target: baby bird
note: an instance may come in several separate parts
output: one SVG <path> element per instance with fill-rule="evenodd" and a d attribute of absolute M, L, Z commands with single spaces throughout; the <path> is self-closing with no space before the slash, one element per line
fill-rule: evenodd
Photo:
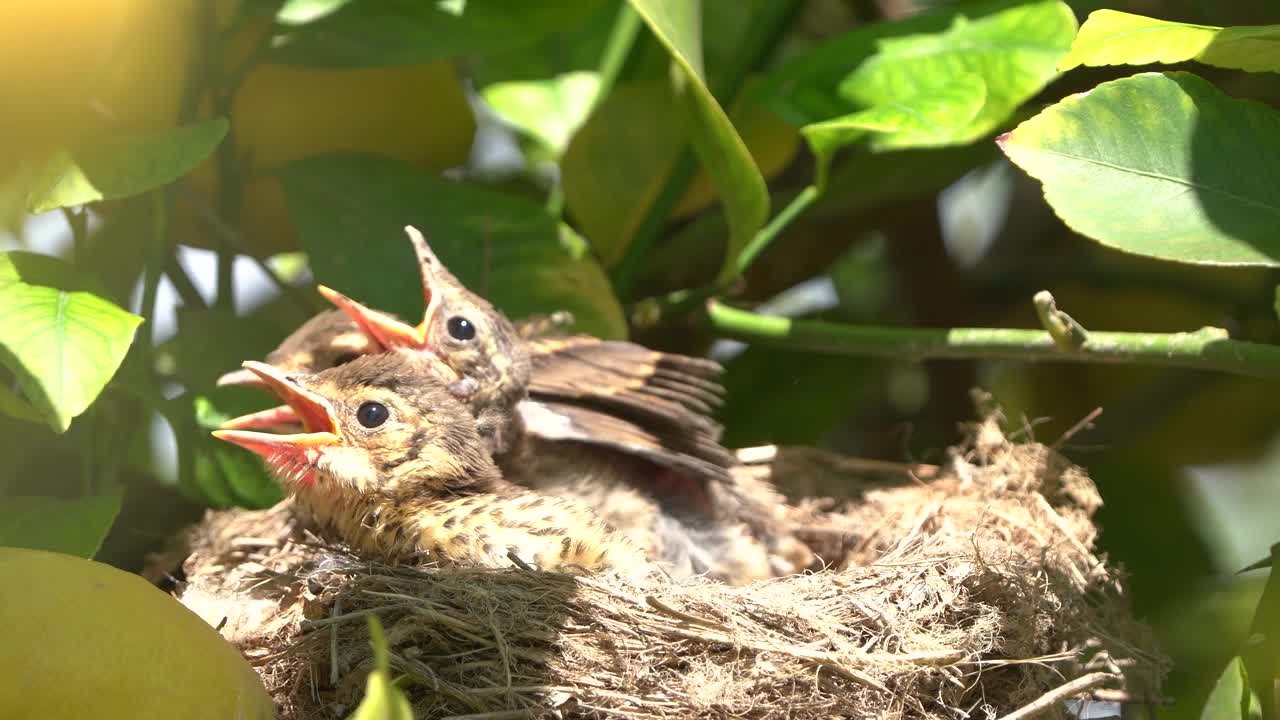
<path fill-rule="evenodd" d="M 636 456 L 695 482 L 726 478 L 734 459 L 719 443 L 719 426 L 709 418 L 723 391 L 716 380 L 722 368 L 713 361 L 653 351 L 633 343 L 600 340 L 589 336 L 535 337 L 536 331 L 553 322 L 513 323 L 492 305 L 468 289 L 444 267 L 415 228 L 406 228 L 419 262 L 426 305 L 422 322 L 415 326 L 367 307 L 323 285 L 319 290 L 350 317 L 346 324 L 327 312 L 303 325 L 266 359 L 274 366 L 297 371 L 320 370 L 351 358 L 352 333 L 364 330 L 369 353 L 402 347 L 432 355 L 441 362 L 431 364 L 451 391 L 472 409 L 480 432 L 500 462 L 519 457 L 522 443 L 528 438 L 593 445 Z M 259 383 L 251 373 L 240 371 L 224 375 L 219 384 Z M 286 418 L 278 411 L 245 420 L 261 426 Z"/>
<path fill-rule="evenodd" d="M 364 356 L 328 370 L 309 375 L 290 375 L 264 363 L 248 362 L 244 365 L 285 402 L 304 426 L 304 432 L 284 435 L 242 430 L 216 430 L 213 435 L 258 453 L 319 527 L 330 529 L 357 549 L 391 562 L 423 560 L 467 566 L 510 567 L 509 552 L 531 566 L 560 571 L 643 570 L 647 562 L 633 545 L 607 527 L 588 507 L 564 499 L 545 496 L 504 481 L 480 437 L 470 412 L 442 385 L 428 364 L 403 352 Z"/>

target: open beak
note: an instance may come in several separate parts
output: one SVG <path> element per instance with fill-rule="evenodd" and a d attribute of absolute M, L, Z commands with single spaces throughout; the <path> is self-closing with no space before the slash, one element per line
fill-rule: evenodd
<path fill-rule="evenodd" d="M 293 430 L 302 427 L 302 422 L 293 408 L 286 404 L 265 410 L 237 417 L 223 423 L 220 429 L 227 430 L 267 430 L 284 431 Z"/>
<path fill-rule="evenodd" d="M 246 386 L 266 389 L 266 385 L 259 377 L 249 370 L 244 368 L 226 373 L 219 377 L 216 382 L 216 386 Z"/>
<path fill-rule="evenodd" d="M 243 365 L 262 381 L 269 389 L 286 402 L 295 420 L 300 420 L 305 432 L 281 435 L 231 428 L 262 427 L 259 423 L 251 423 L 246 419 L 265 414 L 260 413 L 231 420 L 212 434 L 220 439 L 237 444 L 262 456 L 272 465 L 298 464 L 311 453 L 342 443 L 340 426 L 330 403 L 323 397 L 305 389 L 274 368 L 264 363 L 248 361 Z M 282 412 L 277 409 L 269 412 Z"/>
<path fill-rule="evenodd" d="M 437 272 L 441 267 L 438 259 L 430 249 L 422 233 L 411 226 L 406 226 L 405 231 L 409 237 L 419 264 L 425 307 L 422 321 L 415 327 L 363 305 L 345 295 L 322 285 L 317 290 L 327 299 L 348 314 L 364 331 L 387 349 L 402 348 L 435 352 L 428 342 L 428 331 L 441 305 L 440 294 L 433 291 L 438 282 Z"/>

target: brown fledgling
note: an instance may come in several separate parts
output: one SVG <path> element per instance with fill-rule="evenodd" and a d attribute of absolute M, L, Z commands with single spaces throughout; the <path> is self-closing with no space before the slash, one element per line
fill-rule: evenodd
<path fill-rule="evenodd" d="M 678 576 L 701 574 L 734 583 L 804 570 L 810 558 L 779 517 L 776 494 L 742 481 L 731 470 L 736 460 L 719 442 L 719 427 L 710 416 L 723 391 L 717 380 L 721 366 L 709 360 L 657 352 L 632 343 L 604 341 L 586 336 L 539 336 L 553 321 L 517 326 L 485 300 L 472 293 L 443 266 L 417 231 L 406 227 L 420 265 L 426 305 L 422 321 L 415 326 L 366 307 L 330 289 L 320 291 L 351 316 L 351 326 L 319 324 L 298 329 L 273 356 L 275 365 L 317 371 L 320 359 L 345 357 L 327 348 L 339 335 L 362 329 L 377 351 L 401 348 L 420 354 L 454 396 L 469 406 L 480 431 L 507 479 L 549 493 L 587 500 L 605 518 Z M 264 427 L 290 420 L 288 409 L 267 411 L 235 420 L 229 427 Z M 279 356 L 288 346 L 292 358 Z"/>
<path fill-rule="evenodd" d="M 263 363 L 248 362 L 244 365 L 289 405 L 306 431 L 287 435 L 238 430 L 219 430 L 214 435 L 258 453 L 316 523 L 362 551 L 393 562 L 424 560 L 468 566 L 511 567 L 509 552 L 529 564 L 546 570 L 640 572 L 648 567 L 640 551 L 609 528 L 589 507 L 569 500 L 542 495 L 504 480 L 477 432 L 474 418 L 440 382 L 426 364 L 406 353 L 386 353 L 360 357 L 346 364 L 313 374 L 289 375 Z"/>

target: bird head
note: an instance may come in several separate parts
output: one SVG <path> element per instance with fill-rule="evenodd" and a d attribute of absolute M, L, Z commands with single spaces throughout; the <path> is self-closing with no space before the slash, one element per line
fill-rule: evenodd
<path fill-rule="evenodd" d="M 310 375 L 286 373 L 262 362 L 246 362 L 243 366 L 286 403 L 302 426 L 302 432 L 279 434 L 237 429 L 246 425 L 237 418 L 213 435 L 259 454 L 290 491 L 327 494 L 354 491 L 359 493 L 434 494 L 455 492 L 497 479 L 498 473 L 478 433 L 471 413 L 442 385 L 431 370 L 410 354 L 398 352 L 363 356 L 345 364 Z"/>
<path fill-rule="evenodd" d="M 349 316 L 367 334 L 388 350 L 401 348 L 432 355 L 451 370 L 454 378 L 443 378 L 454 396 L 467 403 L 480 421 L 482 428 L 500 418 L 511 418 L 516 404 L 525 396 L 530 376 L 530 360 L 519 333 L 503 313 L 468 289 L 441 263 L 419 231 L 410 226 L 405 228 L 418 259 L 425 301 L 424 319 L 417 325 L 410 325 L 390 315 L 371 309 L 332 289 L 320 286 L 320 292 Z"/>

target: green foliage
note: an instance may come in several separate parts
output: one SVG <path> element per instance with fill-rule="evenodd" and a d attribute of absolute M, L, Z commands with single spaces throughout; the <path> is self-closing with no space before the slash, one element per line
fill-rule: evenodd
<path fill-rule="evenodd" d="M 21 547 L 91 557 L 97 552 L 119 512 L 123 498 L 123 489 L 119 486 L 98 494 L 89 494 L 73 499 L 66 499 L 44 496 L 7 496 L 0 505 L 0 546 Z"/>
<path fill-rule="evenodd" d="M 1265 681 L 1276 676 L 1274 573 L 1246 643 L 1224 630 L 1246 625 L 1241 600 L 1185 633 L 1206 592 L 1190 590 L 1213 571 L 1201 500 L 1188 492 L 1188 464 L 1251 462 L 1262 454 L 1279 418 L 1262 379 L 1221 381 L 1215 370 L 1274 378 L 1280 370 L 1276 228 L 1280 82 L 1275 26 L 1244 26 L 1275 13 L 1268 3 L 1144 3 L 1144 10 L 1218 25 L 1179 23 L 1100 9 L 1076 32 L 1078 18 L 1106 3 L 1050 0 L 874 3 L 783 0 L 564 0 L 519 4 L 492 0 L 244 0 L 237 17 L 169 18 L 184 28 L 199 18 L 201 37 L 182 40 L 185 56 L 83 69 L 92 82 L 61 82 L 63 68 L 20 67 L 0 78 L 0 107 L 58 107 L 34 129 L 0 132 L 0 223 L 17 213 L 64 208 L 73 240 L 64 260 L 20 251 L 0 256 L 0 542 L 93 555 L 112 526 L 133 538 L 170 532 L 119 512 L 122 498 L 183 496 L 204 506 L 268 507 L 283 494 L 256 458 L 209 435 L 223 420 L 274 402 L 252 389 L 215 387 L 218 376 L 264 354 L 324 304 L 310 285 L 320 281 L 374 307 L 412 319 L 422 312 L 422 292 L 403 226 L 418 226 L 453 273 L 513 317 L 570 310 L 578 331 L 696 354 L 729 334 L 755 344 L 726 361 L 727 400 L 718 414 L 727 444 L 819 443 L 878 458 L 937 460 L 973 412 L 970 387 L 994 387 L 1012 419 L 1053 417 L 1021 427 L 1049 440 L 1101 403 L 1107 408 L 1097 427 L 1063 446 L 1102 486 L 1105 548 L 1132 570 L 1136 605 L 1183 619 L 1167 625 L 1190 687 L 1203 696 L 1230 655 L 1203 717 L 1249 717 L 1268 708 Z M 399 145 L 376 134 L 381 112 L 450 85 L 452 71 L 518 136 L 496 164 L 488 140 L 471 149 L 471 124 L 415 112 L 423 133 Z M 356 718 L 409 717 L 376 622 L 371 628 L 378 664 Z M 1093 340 L 1064 352 L 1036 325 L 1031 296 L 1047 288 Z M 269 127 L 293 81 L 331 94 L 332 115 Z M 142 94 L 128 107 L 105 107 L 114 82 L 151 90 L 173 68 L 193 70 L 166 98 Z M 248 255 L 272 272 L 272 298 L 247 297 L 231 269 Z M 1185 72 L 1126 76 L 1115 66 L 1190 61 L 1214 67 L 1208 80 Z M 177 439 L 176 473 L 147 432 L 160 417 Z M 178 247 L 212 248 L 217 258 L 205 267 L 179 263 Z M 162 297 L 170 287 L 182 295 L 172 338 Z M 404 71 L 429 63 L 439 85 L 424 89 Z M 358 133 L 325 122 L 339 117 L 362 119 Z M 733 306 L 768 302 L 778 319 Z M 1066 359 L 1087 363 L 1069 369 L 1023 361 Z M 473 161 L 442 176 L 433 172 L 472 152 Z M 122 19 L 89 17 L 86 27 L 118 27 Z M 447 125 L 464 128 L 444 141 L 431 131 Z M 777 297 L 802 282 L 805 298 Z M 175 12 L 169 3 L 150 3 L 148 13 Z"/>
<path fill-rule="evenodd" d="M 399 161 L 380 157 L 327 156 L 298 161 L 281 172 L 291 211 L 318 279 L 373 306 L 411 318 L 422 314 L 422 299 L 417 268 L 403 230 L 406 224 L 419 228 L 440 258 L 461 279 L 514 317 L 567 309 L 573 313 L 578 329 L 605 337 L 624 337 L 626 332 L 620 308 L 601 269 L 588 253 L 582 239 L 538 206 L 524 199 L 444 180 Z"/>
<path fill-rule="evenodd" d="M 44 256 L 16 252 L 0 255 L 0 307 L 4 308 L 4 320 L 0 325 L 0 362 L 15 373 L 27 399 L 53 429 L 62 432 L 92 403 L 118 368 L 142 319 L 89 292 L 73 289 L 85 285 L 70 266 Z"/>
<path fill-rule="evenodd" d="M 365 697 L 348 720 L 413 720 L 412 708 L 403 692 L 396 686 L 390 673 L 389 657 L 386 639 L 379 619 L 373 613 L 366 616 L 374 658 L 374 669 L 368 677 Z"/>
<path fill-rule="evenodd" d="M 693 118 L 690 128 L 691 142 L 725 207 L 729 231 L 725 256 L 717 279 L 724 281 L 734 274 L 738 255 L 767 219 L 769 212 L 769 197 L 764 181 L 742 139 L 706 84 L 700 32 L 701 3 L 684 0 L 630 0 L 632 6 L 671 55 L 678 105 Z"/>
<path fill-rule="evenodd" d="M 514 6 L 502 0 L 479 0 L 427 2 L 416 0 L 327 0 L 323 2 L 285 2 L 277 16 L 282 19 L 270 44 L 270 61 L 320 67 L 360 67 L 422 64 L 476 52 L 508 50 L 535 42 L 581 20 L 593 10 L 599 0 L 551 0 Z"/>
<path fill-rule="evenodd" d="M 29 212 L 36 213 L 58 208 L 78 206 L 97 201 L 129 197 L 169 184 L 194 169 L 211 154 L 228 133 L 229 125 L 224 118 L 216 118 L 206 122 L 146 135 L 113 137 L 104 141 L 87 143 L 75 148 L 59 150 L 38 173 L 27 200 Z"/>
<path fill-rule="evenodd" d="M 1230 661 L 1212 690 L 1201 714 L 1201 720 L 1261 720 L 1262 716 L 1257 697 L 1250 690 L 1247 671 L 1243 660 L 1237 656 Z"/>
<path fill-rule="evenodd" d="M 1088 93 L 1068 98 L 1031 119 L 1003 138 L 1000 145 L 1014 162 L 1045 184 L 1045 196 L 1064 221 L 1076 231 L 1127 252 L 1185 262 L 1232 265 L 1280 265 L 1280 250 L 1274 230 L 1280 211 L 1280 187 L 1261 181 L 1280 160 L 1280 114 L 1260 104 L 1230 98 L 1199 77 L 1186 73 L 1148 73 L 1100 85 Z"/>
<path fill-rule="evenodd" d="M 1064 71 L 1078 66 L 1166 64 L 1194 61 L 1219 67 L 1257 72 L 1280 72 L 1280 25 L 1226 28 L 1165 21 L 1113 10 L 1099 10 L 1090 15 L 1073 44 L 1071 51 L 1058 65 Z"/>

